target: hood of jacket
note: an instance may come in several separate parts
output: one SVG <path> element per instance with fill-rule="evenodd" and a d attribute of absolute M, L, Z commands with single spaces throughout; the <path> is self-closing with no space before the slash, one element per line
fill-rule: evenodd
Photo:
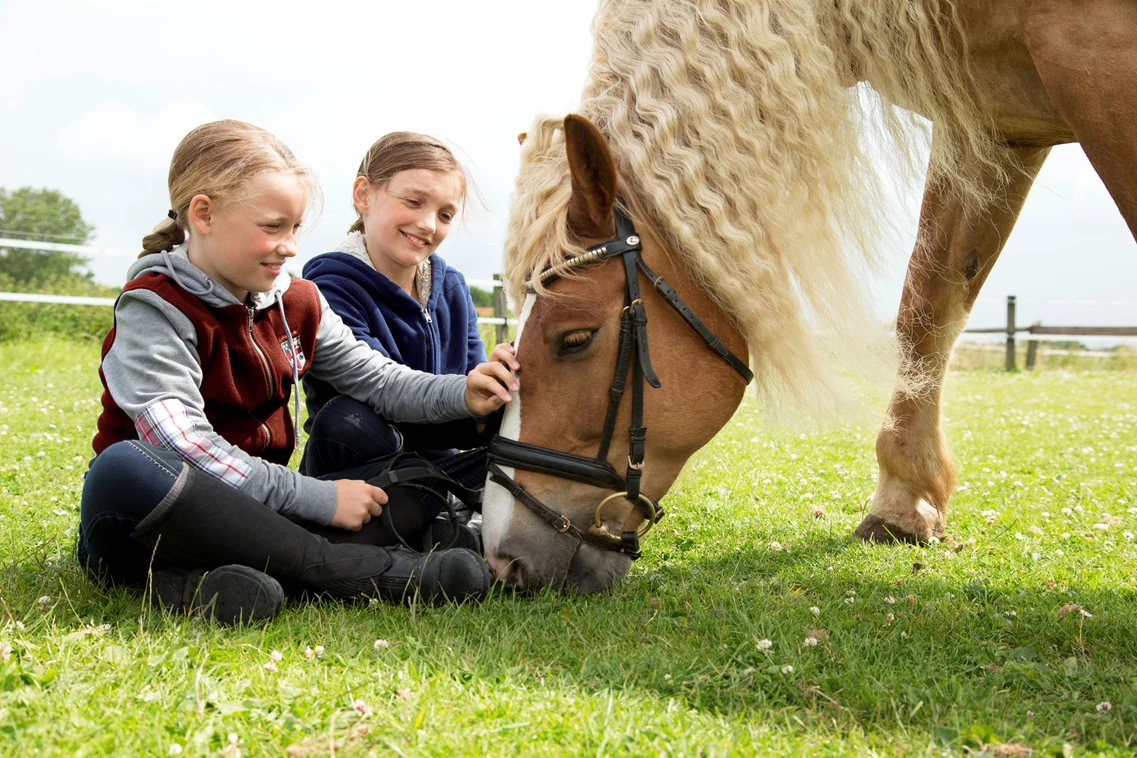
<path fill-rule="evenodd" d="M 346 277 L 356 282 L 371 294 L 376 301 L 382 303 L 384 308 L 396 313 L 409 315 L 420 313 L 425 306 L 384 275 L 376 270 L 362 250 L 362 235 L 358 232 L 353 232 L 333 251 L 313 257 L 303 267 L 303 278 L 313 280 L 326 275 Z M 431 312 L 435 311 L 444 295 L 446 276 L 451 269 L 435 252 L 420 265 L 420 273 L 429 270 L 430 278 L 429 293 L 425 308 Z"/>
<path fill-rule="evenodd" d="M 128 270 L 127 279 L 131 280 L 145 273 L 159 273 L 168 275 L 182 288 L 199 298 L 209 307 L 223 307 L 237 305 L 248 307 L 248 303 L 241 301 L 188 260 L 188 245 L 182 244 L 169 251 L 164 251 L 143 256 L 133 263 Z M 290 284 L 290 276 L 282 271 L 268 291 L 249 294 L 253 307 L 258 310 L 270 307 L 286 292 Z"/>

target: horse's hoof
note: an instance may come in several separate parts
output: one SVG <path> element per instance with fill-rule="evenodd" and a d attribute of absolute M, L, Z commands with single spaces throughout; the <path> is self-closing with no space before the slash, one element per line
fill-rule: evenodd
<path fill-rule="evenodd" d="M 927 539 L 893 524 L 889 524 L 879 517 L 870 514 L 866 516 L 854 532 L 854 536 L 866 542 L 881 543 L 892 543 L 901 542 L 920 545 L 929 543 Z"/>

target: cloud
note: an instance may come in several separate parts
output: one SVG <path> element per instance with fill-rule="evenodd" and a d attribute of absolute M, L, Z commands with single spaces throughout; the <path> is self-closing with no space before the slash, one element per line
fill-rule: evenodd
<path fill-rule="evenodd" d="M 78 161 L 95 161 L 111 159 L 130 162 L 147 171 L 159 170 L 167 166 L 174 149 L 187 132 L 199 125 L 216 119 L 209 108 L 199 103 L 180 103 L 168 106 L 155 115 L 147 115 L 119 102 L 107 101 L 99 104 L 61 130 L 58 140 L 58 147 L 65 155 Z"/>

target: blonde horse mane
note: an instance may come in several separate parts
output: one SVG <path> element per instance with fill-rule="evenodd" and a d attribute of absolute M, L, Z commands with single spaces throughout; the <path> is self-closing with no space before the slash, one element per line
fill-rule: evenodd
<path fill-rule="evenodd" d="M 609 143 L 619 174 L 621 197 L 634 219 L 652 231 L 733 320 L 749 343 L 759 394 L 768 405 L 821 410 L 843 396 L 841 377 L 849 371 L 880 378 L 881 366 L 891 369 L 881 323 L 873 319 L 865 279 L 875 265 L 883 202 L 878 177 L 863 136 L 867 108 L 881 110 L 885 129 L 910 157 L 926 134 L 911 129 L 915 119 L 900 108 L 918 111 L 955 138 L 936 140 L 929 174 L 960 191 L 980 192 L 962 171 L 965 154 L 996 167 L 999 149 L 979 106 L 953 4 L 931 0 L 764 0 L 755 3 L 738 0 L 604 0 L 594 22 L 595 50 L 579 112 L 596 124 Z M 512 299 L 519 303 L 531 273 L 577 251 L 565 225 L 570 186 L 560 119 L 538 118 L 526 138 L 505 248 L 506 278 Z M 875 97 L 852 85 L 861 78 L 872 82 Z"/>

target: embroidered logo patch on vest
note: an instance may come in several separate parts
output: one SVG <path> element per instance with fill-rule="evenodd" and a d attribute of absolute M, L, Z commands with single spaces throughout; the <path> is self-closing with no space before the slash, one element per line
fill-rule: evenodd
<path fill-rule="evenodd" d="M 300 343 L 300 339 L 297 335 L 293 335 L 293 341 L 295 343 L 297 354 L 295 362 L 298 373 L 304 370 L 306 364 L 306 360 L 302 347 Z M 281 347 L 286 357 L 291 363 L 293 360 L 291 342 L 286 338 L 281 341 Z"/>

